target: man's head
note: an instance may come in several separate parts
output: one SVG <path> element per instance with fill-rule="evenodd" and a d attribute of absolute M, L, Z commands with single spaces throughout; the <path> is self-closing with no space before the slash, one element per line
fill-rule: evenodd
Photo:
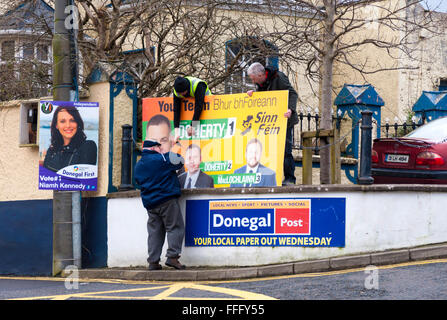
<path fill-rule="evenodd" d="M 245 156 L 248 167 L 253 168 L 255 168 L 259 163 L 261 158 L 262 152 L 262 145 L 261 143 L 258 139 L 254 138 L 247 143 Z"/>
<path fill-rule="evenodd" d="M 201 150 L 199 146 L 195 144 L 190 144 L 186 150 L 185 155 L 185 165 L 187 169 L 190 174 L 193 174 L 199 171 L 200 167 L 201 159 Z"/>
<path fill-rule="evenodd" d="M 261 85 L 265 82 L 266 78 L 266 74 L 264 66 L 260 63 L 258 62 L 254 62 L 256 63 L 251 64 L 247 71 L 247 73 L 252 82 L 252 83 L 256 84 Z"/>
<path fill-rule="evenodd" d="M 177 93 L 178 94 L 182 96 L 187 96 L 190 88 L 189 87 L 189 82 L 186 78 L 182 77 L 177 77 L 174 83 L 174 88 Z"/>
<path fill-rule="evenodd" d="M 171 125 L 169 120 L 163 115 L 159 114 L 154 116 L 148 121 L 146 133 L 146 139 L 155 141 L 160 143 L 160 152 L 163 153 L 169 152 L 172 146 L 170 137 L 171 129 Z"/>

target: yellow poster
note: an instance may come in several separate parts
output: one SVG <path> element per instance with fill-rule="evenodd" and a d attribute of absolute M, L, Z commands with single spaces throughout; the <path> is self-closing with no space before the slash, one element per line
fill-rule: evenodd
<path fill-rule="evenodd" d="M 200 155 L 200 170 L 214 180 L 214 187 L 268 187 L 281 186 L 283 175 L 283 165 L 287 119 L 284 115 L 288 108 L 288 90 L 276 91 L 256 92 L 250 97 L 246 93 L 227 95 L 218 95 L 206 96 L 204 105 L 200 120 L 196 123 L 191 123 L 194 107 L 194 99 L 190 98 L 183 100 L 181 106 L 180 135 L 181 147 L 177 145 L 171 150 L 180 153 L 184 158 L 187 151 L 193 147 Z M 143 134 L 143 141 L 146 137 L 146 129 L 147 123 L 155 114 L 164 114 L 171 122 L 171 128 L 173 132 L 173 97 L 165 98 L 143 98 L 142 122 Z M 191 137 L 187 135 L 187 130 L 191 125 L 194 129 L 194 133 Z"/>

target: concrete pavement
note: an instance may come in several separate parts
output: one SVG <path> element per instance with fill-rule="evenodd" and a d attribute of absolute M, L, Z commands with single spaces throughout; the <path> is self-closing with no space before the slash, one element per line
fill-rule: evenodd
<path fill-rule="evenodd" d="M 185 270 L 174 270 L 163 265 L 163 270 L 157 271 L 150 271 L 145 268 L 110 268 L 82 269 L 78 270 L 78 277 L 82 279 L 115 279 L 147 281 L 199 281 L 222 280 L 231 280 L 253 278 L 259 278 L 286 275 L 321 272 L 354 268 L 359 268 L 371 265 L 383 265 L 430 259 L 447 258 L 447 243 L 380 252 L 369 253 L 317 260 L 313 260 L 263 266 L 247 267 L 211 268 L 188 268 Z M 71 275 L 71 273 L 62 271 L 61 277 L 66 277 Z"/>

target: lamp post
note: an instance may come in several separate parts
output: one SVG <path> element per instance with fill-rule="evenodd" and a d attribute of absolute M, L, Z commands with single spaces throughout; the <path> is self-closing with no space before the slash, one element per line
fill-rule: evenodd
<path fill-rule="evenodd" d="M 70 17 L 66 14 L 71 12 L 72 17 L 72 22 L 77 18 L 73 11 L 74 9 L 73 0 L 55 0 L 54 29 L 52 44 L 53 50 L 53 100 L 58 101 L 75 101 L 77 99 L 75 82 L 77 82 L 77 68 L 75 38 L 74 23 L 67 23 Z M 55 190 L 53 193 L 53 263 L 52 274 L 57 275 L 69 265 L 73 265 L 79 268 L 81 267 L 81 195 L 80 191 L 59 191 Z"/>

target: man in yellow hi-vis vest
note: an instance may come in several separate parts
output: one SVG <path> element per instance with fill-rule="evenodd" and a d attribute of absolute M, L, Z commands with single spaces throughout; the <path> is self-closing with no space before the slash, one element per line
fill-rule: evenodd
<path fill-rule="evenodd" d="M 177 77 L 174 83 L 174 97 L 173 101 L 174 113 L 175 142 L 178 142 L 179 138 L 179 128 L 181 109 L 181 105 L 182 99 L 189 97 L 195 97 L 195 103 L 194 112 L 193 116 L 192 121 L 198 121 L 200 117 L 203 108 L 204 100 L 205 95 L 211 95 L 211 91 L 210 91 L 206 82 L 200 79 L 193 77 L 188 76 L 186 77 Z M 189 136 L 194 134 L 193 128 L 191 126 L 187 132 Z"/>

